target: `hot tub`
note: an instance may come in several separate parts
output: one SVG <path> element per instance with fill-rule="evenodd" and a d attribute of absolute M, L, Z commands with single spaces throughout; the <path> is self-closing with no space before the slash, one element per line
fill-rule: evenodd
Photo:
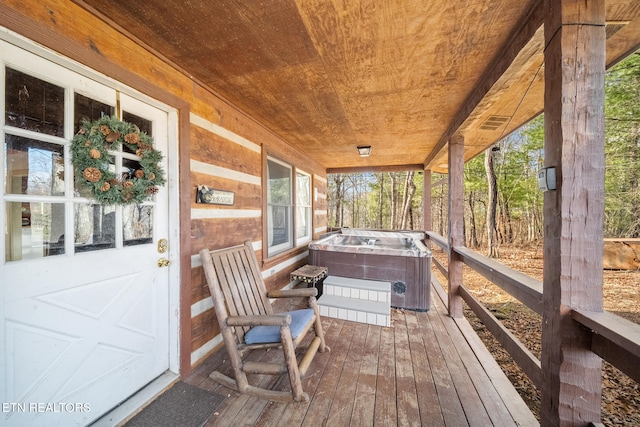
<path fill-rule="evenodd" d="M 329 275 L 385 281 L 391 282 L 391 305 L 394 307 L 427 312 L 430 305 L 431 252 L 424 244 L 425 233 L 404 231 L 384 231 L 357 229 L 343 229 L 340 234 L 335 234 L 309 244 L 310 264 L 327 267 Z"/>

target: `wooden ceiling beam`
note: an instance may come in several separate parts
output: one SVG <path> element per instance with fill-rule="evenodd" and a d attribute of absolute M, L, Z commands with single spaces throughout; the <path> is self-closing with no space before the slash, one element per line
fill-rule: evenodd
<path fill-rule="evenodd" d="M 506 44 L 501 53 L 483 75 L 478 84 L 464 103 L 449 125 L 447 129 L 424 162 L 425 168 L 430 168 L 446 146 L 449 140 L 468 118 L 500 78 L 508 69 L 521 51 L 533 37 L 544 21 L 544 10 L 543 6 L 544 0 L 539 0 L 516 27 L 516 31 Z"/>

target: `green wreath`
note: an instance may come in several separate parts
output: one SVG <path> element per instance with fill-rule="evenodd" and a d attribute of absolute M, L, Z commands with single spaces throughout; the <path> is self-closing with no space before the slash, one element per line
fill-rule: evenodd
<path fill-rule="evenodd" d="M 158 191 L 158 186 L 165 184 L 164 173 L 159 164 L 163 158 L 162 153 L 153 148 L 153 142 L 152 138 L 133 124 L 119 120 L 115 117 L 104 116 L 93 122 L 83 121 L 81 128 L 72 141 L 71 152 L 76 174 L 76 180 L 80 188 L 88 189 L 93 198 L 101 204 L 105 205 L 139 203 L 143 202 Z M 113 163 L 112 156 L 109 151 L 116 151 L 122 146 L 126 146 L 139 157 L 140 168 L 131 173 L 124 172 L 119 177 L 113 170 Z"/>

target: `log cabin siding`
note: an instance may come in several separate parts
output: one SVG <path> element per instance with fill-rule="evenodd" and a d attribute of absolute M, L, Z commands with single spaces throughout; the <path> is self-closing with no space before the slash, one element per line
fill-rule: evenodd
<path fill-rule="evenodd" d="M 260 145 L 247 140 L 235 134 L 216 124 L 194 114 L 191 114 L 190 119 L 192 125 L 191 134 L 191 158 L 206 164 L 215 165 L 222 168 L 251 176 L 257 177 L 259 184 L 262 170 L 260 161 L 261 149 Z M 246 181 L 255 182 L 252 178 L 247 177 Z"/>
<path fill-rule="evenodd" d="M 289 283 L 290 272 L 307 263 L 307 252 L 293 249 L 283 257 L 279 256 L 276 264 L 265 264 L 263 257 L 266 252 L 262 250 L 264 193 L 263 187 L 264 161 L 264 149 L 290 162 L 295 168 L 304 165 L 307 169 L 309 163 L 300 161 L 302 155 L 279 141 L 271 145 L 259 144 L 195 114 L 191 114 L 191 153 L 190 157 L 191 173 L 191 245 L 192 267 L 197 273 L 191 275 L 191 365 L 196 365 L 218 346 L 220 329 L 216 322 L 211 322 L 214 307 L 209 304 L 210 296 L 197 255 L 202 248 L 217 249 L 235 245 L 247 240 L 253 241 L 258 258 L 263 260 L 265 283 L 268 290 L 281 288 Z M 234 193 L 234 206 L 198 204 L 194 202 L 198 184 Z M 316 175 L 320 167 L 309 171 Z"/>
<path fill-rule="evenodd" d="M 191 342 L 192 344 L 192 348 L 195 349 L 192 353 L 192 363 L 197 363 L 200 357 L 201 349 L 209 343 L 214 340 L 219 333 L 219 326 L 216 319 L 215 313 L 212 308 L 192 318 L 193 325 Z"/>
<path fill-rule="evenodd" d="M 200 301 L 204 300 L 210 296 L 208 288 L 204 275 L 204 271 L 198 259 L 197 264 L 193 266 L 190 270 L 191 276 L 191 291 L 190 300 L 193 301 L 192 307 Z"/>
<path fill-rule="evenodd" d="M 262 244 L 263 226 L 263 156 L 265 151 L 314 176 L 314 182 L 325 182 L 326 170 L 256 121 L 218 96 L 175 64 L 137 40 L 124 28 L 88 6 L 66 0 L 9 0 L 0 5 L 0 25 L 126 85 L 177 109 L 190 117 L 181 117 L 180 136 L 181 153 L 189 153 L 188 172 L 181 171 L 180 180 L 189 180 L 189 186 L 181 184 L 181 215 L 182 251 L 188 251 L 181 256 L 182 304 L 181 371 L 186 374 L 219 343 L 215 338 L 220 331 L 213 312 L 206 301 L 209 297 L 196 253 L 203 247 L 218 248 L 242 243 L 251 238 L 259 260 L 263 258 Z M 293 249 L 289 254 L 279 257 L 277 264 L 269 266 L 266 274 L 269 289 L 288 285 L 290 271 L 305 263 L 304 253 Z M 234 206 L 223 206 L 194 204 L 197 184 L 234 192 L 235 200 Z M 326 228 L 326 216 L 314 215 L 314 229 Z"/>

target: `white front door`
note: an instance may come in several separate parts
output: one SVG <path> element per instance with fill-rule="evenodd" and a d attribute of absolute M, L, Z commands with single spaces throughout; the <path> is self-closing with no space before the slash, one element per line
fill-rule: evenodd
<path fill-rule="evenodd" d="M 2 324 L 2 346 L 0 384 L 1 424 L 20 426 L 87 425 L 167 370 L 169 366 L 169 267 L 159 267 L 158 259 L 170 257 L 161 247 L 168 237 L 168 192 L 165 187 L 143 204 L 104 206 L 97 204 L 74 184 L 74 174 L 69 147 L 82 119 L 94 120 L 105 114 L 119 114 L 122 119 L 134 123 L 153 137 L 155 149 L 166 152 L 168 144 L 168 116 L 166 112 L 118 92 L 110 87 L 4 42 L 0 41 L 2 100 L 0 167 L 3 189 L 0 216 L 4 237 L 0 242 L 0 320 Z M 119 150 L 112 153 L 113 168 L 120 174 L 135 170 L 138 159 L 134 154 Z M 162 167 L 167 172 L 167 163 L 164 159 Z"/>

